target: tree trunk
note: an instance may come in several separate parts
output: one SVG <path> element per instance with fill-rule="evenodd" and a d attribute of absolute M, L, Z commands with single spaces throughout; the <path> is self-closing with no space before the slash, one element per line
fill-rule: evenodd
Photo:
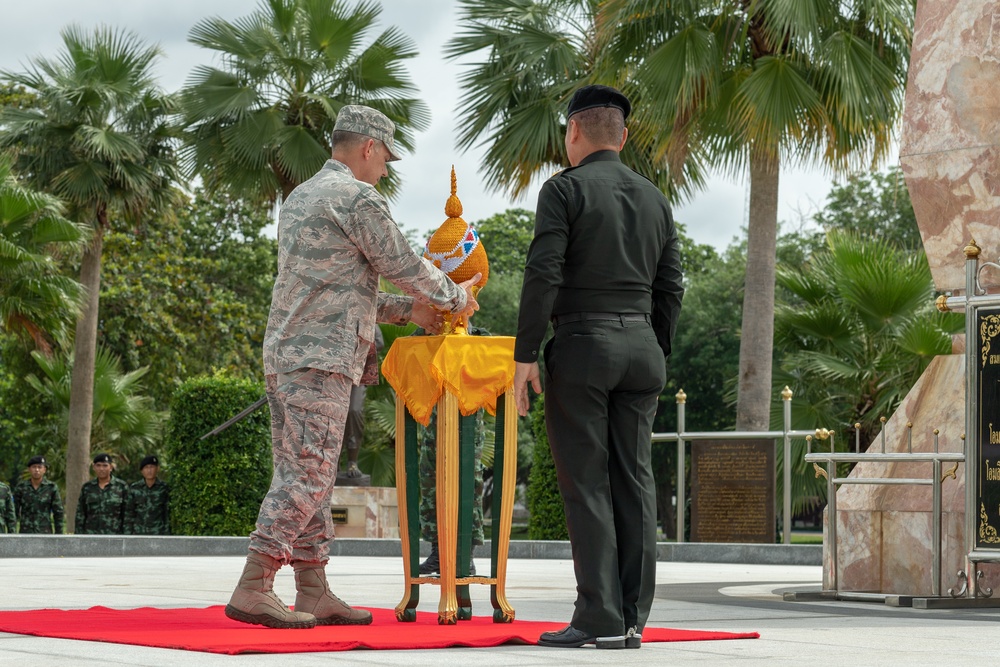
<path fill-rule="evenodd" d="M 750 197 L 747 259 L 741 335 L 736 429 L 740 431 L 763 431 L 769 429 L 770 417 L 774 323 L 774 304 L 779 166 L 778 158 L 753 154 L 750 159 Z"/>
<path fill-rule="evenodd" d="M 74 346 L 74 361 L 72 369 L 66 466 L 66 518 L 67 532 L 75 532 L 75 514 L 81 487 L 89 479 L 90 451 L 99 301 L 103 238 L 103 227 L 98 223 L 92 243 L 83 255 L 81 269 L 81 282 L 87 291 L 86 301 L 76 327 Z"/>

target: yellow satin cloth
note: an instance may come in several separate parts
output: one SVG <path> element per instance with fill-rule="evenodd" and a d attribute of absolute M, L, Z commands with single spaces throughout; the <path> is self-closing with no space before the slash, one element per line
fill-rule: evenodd
<path fill-rule="evenodd" d="M 491 414 L 495 414 L 498 397 L 511 388 L 515 369 L 513 358 L 514 337 L 454 335 L 400 337 L 394 341 L 382 364 L 382 373 L 417 422 L 427 426 L 432 411 L 445 390 L 456 396 L 460 412 L 468 417 L 483 407 Z"/>

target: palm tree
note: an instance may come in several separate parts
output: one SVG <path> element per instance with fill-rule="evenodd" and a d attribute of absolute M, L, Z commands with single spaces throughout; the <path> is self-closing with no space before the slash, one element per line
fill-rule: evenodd
<path fill-rule="evenodd" d="M 413 132 L 429 126 L 429 113 L 424 103 L 410 96 L 416 90 L 402 67 L 404 61 L 417 55 L 413 42 L 395 28 L 389 28 L 364 45 L 382 10 L 377 2 L 363 1 L 351 8 L 338 0 L 267 0 L 253 14 L 230 23 L 216 17 L 199 22 L 190 32 L 189 41 L 216 52 L 221 66 L 199 66 L 194 70 L 182 95 L 182 100 L 191 170 L 202 177 L 209 190 L 223 188 L 252 201 L 272 201 L 279 192 L 283 199 L 299 184 L 315 174 L 331 154 L 330 137 L 339 109 L 348 104 L 363 104 L 379 109 L 396 123 L 398 143 L 409 149 L 413 147 Z M 381 188 L 391 195 L 398 186 L 398 176 L 392 173 Z"/>
<path fill-rule="evenodd" d="M 37 96 L 34 108 L 7 108 L 0 112 L 0 146 L 16 149 L 17 168 L 35 188 L 49 190 L 69 205 L 68 216 L 92 227 L 92 240 L 83 253 L 80 280 L 88 295 L 76 327 L 72 391 L 69 413 L 66 472 L 67 512 L 71 529 L 79 489 L 88 477 L 103 236 L 113 223 L 122 219 L 137 220 L 152 206 L 165 205 L 173 190 L 169 187 L 179 176 L 173 152 L 174 132 L 168 122 L 174 104 L 154 84 L 153 65 L 160 52 L 128 32 L 102 27 L 88 34 L 73 26 L 62 31 L 63 48 L 54 59 L 35 58 L 25 73 L 3 72 L 3 78 Z"/>
<path fill-rule="evenodd" d="M 934 287 L 925 255 L 900 248 L 887 241 L 845 232 L 830 232 L 827 237 L 827 250 L 816 254 L 802 267 L 780 267 L 776 281 L 788 298 L 776 311 L 776 341 L 786 352 L 775 378 L 775 391 L 788 384 L 793 390 L 793 428 L 833 427 L 838 433 L 855 433 L 854 424 L 860 424 L 859 441 L 864 450 L 882 428 L 879 417 L 891 415 L 935 355 L 951 353 L 951 334 L 963 330 L 964 316 L 937 312 L 933 305 Z M 797 444 L 793 497 L 825 496 L 825 483 L 806 473 L 801 442 Z"/>
<path fill-rule="evenodd" d="M 565 127 L 564 113 L 569 97 L 578 86 L 596 82 L 613 82 L 613 78 L 604 78 L 596 69 L 606 45 L 601 3 L 587 0 L 459 0 L 462 29 L 445 46 L 447 58 L 484 58 L 470 65 L 459 80 L 463 91 L 459 104 L 458 148 L 465 150 L 485 143 L 486 154 L 482 170 L 488 186 L 516 198 L 524 193 L 538 174 L 547 175 L 568 165 L 563 146 Z M 703 184 L 701 156 L 694 150 L 680 168 L 684 178 L 671 178 L 662 161 L 655 156 L 652 142 L 635 140 L 630 119 L 630 139 L 621 155 L 624 162 L 656 183 L 675 200 Z M 633 96 L 634 108 L 640 101 Z"/>
<path fill-rule="evenodd" d="M 12 171 L 13 157 L 0 155 L 0 330 L 25 333 L 33 341 L 35 348 L 47 354 L 51 353 L 53 340 L 64 341 L 69 338 L 69 325 L 78 315 L 84 291 L 78 282 L 59 273 L 57 259 L 62 255 L 78 251 L 89 238 L 89 228 L 62 217 L 63 207 L 54 197 L 30 189 L 18 183 Z"/>
<path fill-rule="evenodd" d="M 118 467 L 132 469 L 160 438 L 166 414 L 153 409 L 153 399 L 143 394 L 142 378 L 148 373 L 148 366 L 125 374 L 118 357 L 101 347 L 96 354 L 93 405 L 94 425 L 91 435 L 90 449 L 112 453 Z M 26 380 L 58 414 L 57 433 L 37 433 L 39 441 L 49 443 L 49 459 L 58 462 L 68 426 L 72 393 L 71 386 L 73 359 L 60 355 L 48 357 L 33 351 L 32 355 L 42 370 L 42 376 L 29 375 Z M 52 472 L 58 472 L 58 463 Z"/>
<path fill-rule="evenodd" d="M 818 161 L 837 173 L 884 159 L 901 104 L 913 17 L 911 0 L 677 0 L 461 0 L 464 30 L 449 45 L 451 55 L 468 55 L 486 49 L 488 58 L 463 76 L 463 110 L 471 113 L 459 141 L 464 148 L 484 138 L 489 147 L 486 170 L 491 184 L 524 187 L 549 158 L 559 154 L 556 129 L 568 92 L 583 83 L 603 83 L 620 87 L 634 101 L 635 115 L 628 121 L 634 153 L 622 155 L 627 164 L 679 193 L 699 186 L 701 169 L 707 164 L 750 176 L 749 236 L 741 344 L 737 422 L 738 430 L 766 430 L 769 425 L 778 180 L 781 163 Z"/>

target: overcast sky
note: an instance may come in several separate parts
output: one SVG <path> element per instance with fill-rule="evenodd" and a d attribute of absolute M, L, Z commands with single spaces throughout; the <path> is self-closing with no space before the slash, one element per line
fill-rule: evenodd
<path fill-rule="evenodd" d="M 454 144 L 455 111 L 460 95 L 456 84 L 462 65 L 443 59 L 443 44 L 456 32 L 456 0 L 382 0 L 382 26 L 396 25 L 417 42 L 420 55 L 407 63 L 411 76 L 432 113 L 431 128 L 417 137 L 415 154 L 405 154 L 403 160 L 392 165 L 402 174 L 402 191 L 391 207 L 398 224 L 430 233 L 445 219 L 443 208 L 450 191 L 450 165 L 455 164 L 465 220 L 475 221 L 515 206 L 534 210 L 538 182 L 521 200 L 511 200 L 501 194 L 485 191 L 479 169 L 481 151 L 460 154 Z M 196 22 L 211 15 L 230 20 L 250 13 L 257 4 L 251 0 L 44 0 L 21 2 L 8 0 L 3 9 L 3 37 L 0 41 L 0 69 L 21 70 L 32 56 L 53 57 L 61 45 L 59 30 L 72 22 L 89 29 L 102 23 L 130 29 L 143 39 L 159 45 L 164 53 L 157 68 L 162 88 L 170 92 L 180 88 L 195 65 L 211 61 L 211 52 L 187 43 L 188 32 Z M 677 208 L 676 217 L 695 241 L 725 248 L 746 224 L 746 179 L 712 178 L 708 188 Z M 821 207 L 830 188 L 830 180 L 816 170 L 784 170 L 779 193 L 779 220 L 795 223 Z"/>

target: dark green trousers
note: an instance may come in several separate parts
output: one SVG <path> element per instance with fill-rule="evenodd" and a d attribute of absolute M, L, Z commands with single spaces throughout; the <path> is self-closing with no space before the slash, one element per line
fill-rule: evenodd
<path fill-rule="evenodd" d="M 617 636 L 635 625 L 641 631 L 647 620 L 654 593 L 656 566 L 656 516 L 655 487 L 651 467 L 651 431 L 659 394 L 665 385 L 665 360 L 651 325 L 644 321 L 592 320 L 561 324 L 545 349 L 546 381 L 544 401 L 547 432 L 565 507 L 577 583 L 577 597 L 572 624 L 575 628 L 600 636 Z"/>

